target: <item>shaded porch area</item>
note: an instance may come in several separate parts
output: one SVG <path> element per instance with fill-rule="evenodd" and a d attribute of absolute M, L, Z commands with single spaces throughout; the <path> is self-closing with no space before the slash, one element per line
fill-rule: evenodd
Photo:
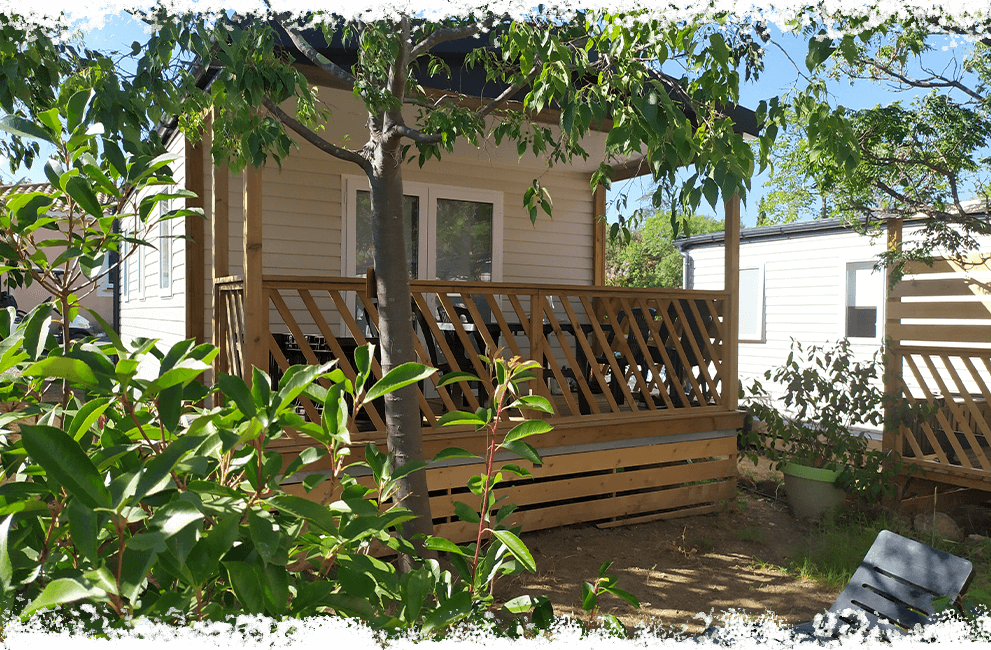
<path fill-rule="evenodd" d="M 549 399 L 556 409 L 553 415 L 517 411 L 509 416 L 512 421 L 543 416 L 555 429 L 531 441 L 545 460 L 530 479 L 509 482 L 503 493 L 519 507 L 516 520 L 530 530 L 581 522 L 596 522 L 604 526 L 718 510 L 735 498 L 736 430 L 743 423 L 727 378 L 733 375 L 727 355 L 730 294 L 726 292 L 497 283 L 470 283 L 412 280 L 411 303 L 417 360 L 440 371 L 417 388 L 426 457 L 454 445 L 480 454 L 485 440 L 467 427 L 437 427 L 439 417 L 450 410 L 474 410 L 485 404 L 492 387 L 482 355 L 493 352 L 537 360 L 542 368 L 528 389 Z M 263 276 L 262 350 L 247 349 L 244 280 L 233 276 L 216 280 L 218 371 L 243 375 L 251 366 L 246 360 L 263 352 L 274 382 L 293 363 L 322 363 L 335 358 L 347 377 L 353 378 L 352 353 L 357 346 L 378 341 L 378 313 L 370 283 L 360 278 Z M 454 516 L 454 501 L 471 499 L 465 482 L 481 470 L 476 463 L 451 461 L 426 470 L 437 532 L 454 540 L 466 539 L 473 531 Z M 385 423 L 380 409 L 370 408 L 352 431 L 356 449 L 369 441 L 385 447 Z M 459 371 L 473 372 L 482 380 L 438 387 L 441 375 Z M 288 460 L 308 445 L 307 439 L 290 436 L 277 441 Z M 301 398 L 299 414 L 314 420 L 319 417 L 319 406 Z M 377 360 L 371 363 L 375 379 L 383 375 Z M 301 484 L 289 488 L 306 496 Z M 306 471 L 326 470 L 317 463 Z"/>

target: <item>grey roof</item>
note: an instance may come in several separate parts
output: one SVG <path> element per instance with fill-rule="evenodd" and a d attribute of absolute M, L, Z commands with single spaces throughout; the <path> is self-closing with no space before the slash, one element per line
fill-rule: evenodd
<path fill-rule="evenodd" d="M 758 227 L 742 228 L 740 234 L 741 243 L 752 240 L 764 240 L 778 238 L 788 238 L 819 235 L 830 232 L 851 231 L 852 229 L 848 222 L 839 218 L 804 221 Z M 723 231 L 702 234 L 675 240 L 674 245 L 681 251 L 704 246 L 722 246 L 726 235 Z M 922 217 L 905 220 L 909 222 L 920 221 Z"/>

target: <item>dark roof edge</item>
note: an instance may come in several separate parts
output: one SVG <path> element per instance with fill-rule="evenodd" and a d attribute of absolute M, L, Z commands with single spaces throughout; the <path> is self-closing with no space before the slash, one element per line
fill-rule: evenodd
<path fill-rule="evenodd" d="M 839 218 L 818 220 L 802 221 L 791 223 L 741 229 L 740 236 L 741 243 L 745 241 L 810 236 L 833 231 L 852 231 L 851 227 L 847 221 Z M 711 245 L 720 245 L 724 242 L 725 232 L 719 231 L 675 240 L 674 245 L 682 252 L 688 249 Z M 923 221 L 923 217 L 906 218 L 905 223 L 913 223 Z"/>

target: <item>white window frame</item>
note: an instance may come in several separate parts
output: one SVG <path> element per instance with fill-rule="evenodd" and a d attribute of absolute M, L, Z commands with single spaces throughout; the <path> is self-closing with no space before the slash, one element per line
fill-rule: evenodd
<path fill-rule="evenodd" d="M 766 342 L 765 284 L 765 264 L 741 266 L 740 271 L 741 276 L 744 271 L 756 271 L 758 280 L 757 311 L 759 315 L 759 323 L 757 331 L 752 330 L 744 331 L 742 323 L 738 323 L 738 339 L 740 342 L 757 343 L 762 343 Z M 742 280 L 739 284 L 740 290 L 738 298 L 741 304 L 738 313 L 742 318 L 743 286 Z"/>
<path fill-rule="evenodd" d="M 171 298 L 173 294 L 173 263 L 174 258 L 173 254 L 172 221 L 161 219 L 171 210 L 170 201 L 164 200 L 159 205 L 158 239 L 159 251 L 159 295 L 163 298 Z M 165 273 L 167 268 L 167 282 Z"/>
<path fill-rule="evenodd" d="M 136 273 L 136 291 L 138 299 L 142 301 L 145 299 L 145 266 L 144 245 L 137 245 L 136 258 L 136 264 L 137 268 Z"/>
<path fill-rule="evenodd" d="M 500 282 L 503 276 L 503 234 L 504 228 L 503 193 L 498 191 L 467 188 L 404 181 L 404 195 L 417 196 L 420 200 L 419 247 L 419 275 L 421 279 L 436 279 L 436 267 L 437 199 L 444 199 L 488 203 L 493 206 L 492 249 L 492 282 Z M 364 275 L 354 271 L 356 243 L 356 193 L 360 190 L 369 191 L 367 178 L 360 176 L 345 176 L 343 180 L 344 190 L 342 194 L 343 208 L 341 270 L 342 277 L 354 277 Z"/>
<path fill-rule="evenodd" d="M 118 281 L 120 285 L 120 295 L 123 302 L 129 302 L 130 298 L 130 274 L 129 269 L 131 262 L 129 254 L 133 244 L 122 240 L 118 254 L 119 261 L 118 266 Z M 125 225 L 121 229 L 121 233 L 124 239 L 131 233 Z"/>
<path fill-rule="evenodd" d="M 503 192 L 496 191 L 404 181 L 403 196 L 418 196 L 420 205 L 419 225 L 418 273 L 419 279 L 436 279 L 437 200 L 444 199 L 488 203 L 493 206 L 492 243 L 492 269 L 490 281 L 499 283 L 503 276 L 503 242 L 504 222 Z M 342 226 L 341 277 L 360 277 L 365 274 L 354 268 L 356 253 L 356 193 L 361 190 L 369 191 L 368 179 L 363 176 L 342 175 Z M 352 312 L 356 309 L 356 297 L 350 293 L 346 299 Z M 342 334 L 348 335 L 346 325 L 341 323 Z"/>
<path fill-rule="evenodd" d="M 839 330 L 841 338 L 847 338 L 853 343 L 859 343 L 875 345 L 879 345 L 883 339 L 884 333 L 885 284 L 883 274 L 880 278 L 880 290 L 876 298 L 876 320 L 874 337 L 863 337 L 849 336 L 848 331 L 847 310 L 850 301 L 849 290 L 849 274 L 852 268 L 874 268 L 876 260 L 851 259 L 844 262 L 840 267 L 839 316 Z M 871 270 L 872 275 L 880 272 Z"/>

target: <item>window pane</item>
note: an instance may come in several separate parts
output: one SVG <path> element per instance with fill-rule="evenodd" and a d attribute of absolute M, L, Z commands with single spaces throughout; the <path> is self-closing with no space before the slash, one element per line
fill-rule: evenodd
<path fill-rule="evenodd" d="M 461 281 L 491 281 L 492 265 L 492 238 L 493 208 L 492 204 L 448 199 L 437 199 L 437 278 L 442 280 Z"/>
<path fill-rule="evenodd" d="M 847 264 L 846 283 L 846 337 L 873 338 L 877 337 L 877 320 L 880 302 L 883 294 L 882 274 L 874 271 L 872 262 Z"/>
<path fill-rule="evenodd" d="M 762 276 L 759 268 L 740 269 L 739 276 L 740 303 L 739 308 L 739 340 L 761 341 L 763 337 L 763 295 Z"/>
<path fill-rule="evenodd" d="M 354 271 L 354 275 L 363 275 L 367 268 L 374 268 L 374 242 L 372 232 L 370 201 L 370 192 L 361 190 L 356 192 L 356 261 Z M 419 231 L 419 197 L 407 195 L 404 198 L 404 240 L 407 259 L 409 263 L 410 277 L 414 278 L 418 277 L 419 261 L 418 257 Z"/>

